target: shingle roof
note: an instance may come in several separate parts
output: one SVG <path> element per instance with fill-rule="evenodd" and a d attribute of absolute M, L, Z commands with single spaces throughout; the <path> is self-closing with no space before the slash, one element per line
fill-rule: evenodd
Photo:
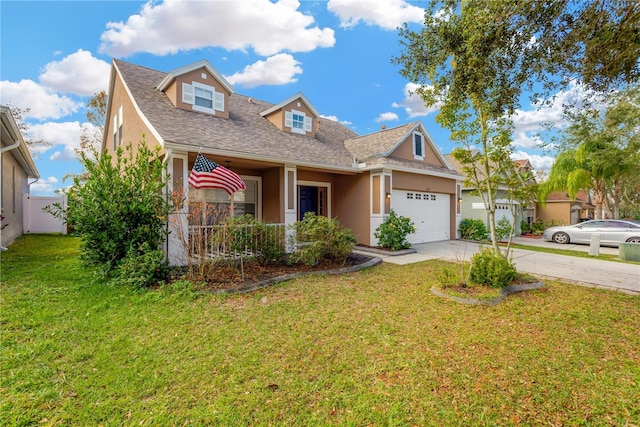
<path fill-rule="evenodd" d="M 367 162 L 367 166 L 378 165 L 386 165 L 399 166 L 403 168 L 423 171 L 434 172 L 437 174 L 445 174 L 451 176 L 456 176 L 463 177 L 457 171 L 441 166 L 430 164 L 415 160 L 410 160 L 393 157 L 380 157 Z"/>
<path fill-rule="evenodd" d="M 594 207 L 594 205 L 590 203 L 590 199 L 589 195 L 586 191 L 580 190 L 576 193 L 576 197 L 572 199 L 566 191 L 554 191 L 550 193 L 547 197 L 547 202 L 556 202 L 569 201 L 578 203 L 582 204 L 583 209 Z"/>
<path fill-rule="evenodd" d="M 399 142 L 409 132 L 418 124 L 416 123 L 411 123 L 397 127 L 383 130 L 371 134 L 352 138 L 345 141 L 345 145 L 350 152 L 361 161 L 367 161 L 386 152 Z"/>
<path fill-rule="evenodd" d="M 358 135 L 341 124 L 331 120 L 320 118 L 320 128 L 314 138 L 280 131 L 259 113 L 275 105 L 233 93 L 229 98 L 229 119 L 220 118 L 201 113 L 183 110 L 175 107 L 164 93 L 155 88 L 166 77 L 165 73 L 119 60 L 113 60 L 139 108 L 165 142 L 182 145 L 196 149 L 226 150 L 248 155 L 338 167 L 352 167 L 353 155 L 344 147 L 344 141 Z"/>

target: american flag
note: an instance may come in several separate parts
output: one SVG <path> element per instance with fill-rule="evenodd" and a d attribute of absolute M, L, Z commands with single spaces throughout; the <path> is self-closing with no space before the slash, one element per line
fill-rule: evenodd
<path fill-rule="evenodd" d="M 239 190 L 247 188 L 244 181 L 235 173 L 198 153 L 195 163 L 188 179 L 188 183 L 193 187 L 197 189 L 204 188 L 215 188 L 222 189 L 230 195 Z"/>

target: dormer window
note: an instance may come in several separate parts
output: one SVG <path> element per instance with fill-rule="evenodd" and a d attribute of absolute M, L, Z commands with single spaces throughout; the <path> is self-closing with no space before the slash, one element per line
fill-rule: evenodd
<path fill-rule="evenodd" d="M 285 127 L 290 128 L 292 133 L 304 134 L 312 131 L 312 118 L 308 116 L 303 112 L 295 110 L 285 111 Z"/>
<path fill-rule="evenodd" d="M 424 154 L 425 148 L 424 143 L 424 139 L 422 134 L 418 132 L 413 132 L 413 149 L 414 159 L 419 160 L 424 160 Z"/>
<path fill-rule="evenodd" d="M 184 103 L 192 105 L 192 110 L 213 114 L 217 111 L 224 112 L 224 93 L 216 92 L 214 87 L 197 82 L 192 82 L 192 84 L 184 83 L 182 85 L 182 100 Z"/>

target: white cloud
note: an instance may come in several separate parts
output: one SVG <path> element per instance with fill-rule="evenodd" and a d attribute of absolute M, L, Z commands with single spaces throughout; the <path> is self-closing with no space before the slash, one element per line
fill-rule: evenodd
<path fill-rule="evenodd" d="M 0 84 L 1 101 L 2 105 L 12 104 L 23 110 L 22 118 L 26 120 L 30 118 L 41 120 L 48 119 L 57 119 L 75 113 L 82 107 L 82 103 L 76 102 L 67 97 L 56 94 L 31 80 L 24 79 L 19 82 L 1 81 Z M 31 110 L 25 113 L 26 108 Z"/>
<path fill-rule="evenodd" d="M 404 90 L 405 99 L 399 103 L 393 103 L 392 108 L 403 108 L 410 118 L 426 116 L 439 110 L 439 105 L 435 105 L 428 107 L 426 106 L 424 101 L 416 92 L 420 85 L 413 83 L 406 83 Z"/>
<path fill-rule="evenodd" d="M 53 122 L 49 122 L 30 126 L 30 137 L 36 139 L 42 139 L 50 143 L 51 146 L 42 147 L 37 150 L 42 152 L 51 150 L 53 146 L 56 151 L 49 157 L 49 160 L 60 161 L 74 160 L 74 150 L 80 147 L 80 139 L 83 128 L 92 129 L 93 125 L 86 123 L 81 124 L 76 121 L 74 122 L 63 122 L 59 123 Z"/>
<path fill-rule="evenodd" d="M 47 64 L 44 71 L 39 77 L 40 82 L 42 85 L 60 92 L 71 93 L 81 96 L 90 96 L 97 92 L 108 89 L 110 66 L 107 62 L 103 61 L 92 56 L 90 52 L 80 49 L 76 52 L 67 56 L 60 61 L 53 61 Z"/>
<path fill-rule="evenodd" d="M 290 54 L 281 53 L 270 57 L 263 61 L 258 61 L 251 65 L 245 67 L 241 73 L 236 73 L 230 76 L 226 76 L 227 80 L 232 84 L 237 84 L 249 88 L 261 85 L 282 85 L 298 81 L 295 75 L 301 74 L 303 70 L 299 65 L 300 63 L 293 58 Z"/>
<path fill-rule="evenodd" d="M 413 5 L 404 0 L 389 0 L 381 1 L 359 0 L 330 0 L 327 5 L 327 9 L 340 18 L 342 28 L 350 28 L 356 26 L 361 20 L 368 25 L 377 26 L 387 30 L 394 30 L 404 24 L 405 22 L 424 23 L 424 9 Z"/>
<path fill-rule="evenodd" d="M 320 28 L 314 25 L 314 18 L 297 10 L 300 5 L 299 0 L 281 0 L 274 3 L 268 0 L 221 1 L 197 1 L 178 0 L 159 3 L 147 2 L 138 14 L 130 16 L 126 22 L 108 22 L 106 31 L 101 35 L 100 52 L 117 57 L 125 57 L 138 52 L 146 52 L 158 55 L 172 54 L 181 51 L 209 47 L 220 47 L 230 50 L 245 50 L 252 47 L 258 55 L 269 56 L 282 51 L 301 52 L 308 52 L 320 47 L 332 47 L 335 43 L 334 31 L 329 28 Z"/>
<path fill-rule="evenodd" d="M 549 100 L 539 100 L 533 105 L 531 110 L 517 110 L 513 116 L 513 121 L 515 128 L 515 132 L 534 131 L 543 130 L 546 125 L 558 128 L 562 128 L 566 126 L 567 122 L 563 115 L 563 108 L 566 106 L 574 106 L 580 109 L 584 104 L 585 97 L 591 96 L 582 86 L 575 84 L 571 84 L 567 90 L 561 91 Z"/>
<path fill-rule="evenodd" d="M 381 114 L 374 120 L 377 122 L 391 121 L 395 121 L 399 119 L 398 115 L 396 113 L 390 112 L 386 112 Z"/>
<path fill-rule="evenodd" d="M 346 120 L 340 121 L 337 116 L 333 115 L 328 116 L 324 115 L 321 114 L 320 117 L 336 122 L 340 123 L 344 125 L 350 125 L 353 123 L 351 122 Z"/>
<path fill-rule="evenodd" d="M 44 195 L 53 194 L 54 190 L 54 185 L 60 181 L 55 177 L 51 176 L 47 178 L 41 178 L 30 186 L 30 193 L 33 195 Z"/>
<path fill-rule="evenodd" d="M 539 148 L 542 143 L 537 136 L 533 136 L 526 132 L 522 131 L 522 132 L 515 132 L 512 145 L 517 148 L 530 149 L 535 149 Z"/>
<path fill-rule="evenodd" d="M 511 154 L 511 158 L 515 160 L 520 159 L 528 159 L 534 169 L 546 173 L 550 170 L 555 158 L 550 156 L 533 154 L 522 151 L 517 151 Z"/>

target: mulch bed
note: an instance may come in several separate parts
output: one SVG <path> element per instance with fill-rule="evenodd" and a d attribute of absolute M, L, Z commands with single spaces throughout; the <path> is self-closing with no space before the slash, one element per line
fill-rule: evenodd
<path fill-rule="evenodd" d="M 302 264 L 291 265 L 283 264 L 260 265 L 256 260 L 244 260 L 244 280 L 243 280 L 240 260 L 232 262 L 220 262 L 211 267 L 209 272 L 206 276 L 204 282 L 198 289 L 205 291 L 237 291 L 249 290 L 261 287 L 260 284 L 272 284 L 305 274 L 318 273 L 358 266 L 370 261 L 375 257 L 355 253 L 351 253 L 344 263 L 327 260 L 323 260 L 315 266 L 309 266 Z M 175 270 L 172 279 L 179 280 L 186 277 L 186 269 Z"/>

